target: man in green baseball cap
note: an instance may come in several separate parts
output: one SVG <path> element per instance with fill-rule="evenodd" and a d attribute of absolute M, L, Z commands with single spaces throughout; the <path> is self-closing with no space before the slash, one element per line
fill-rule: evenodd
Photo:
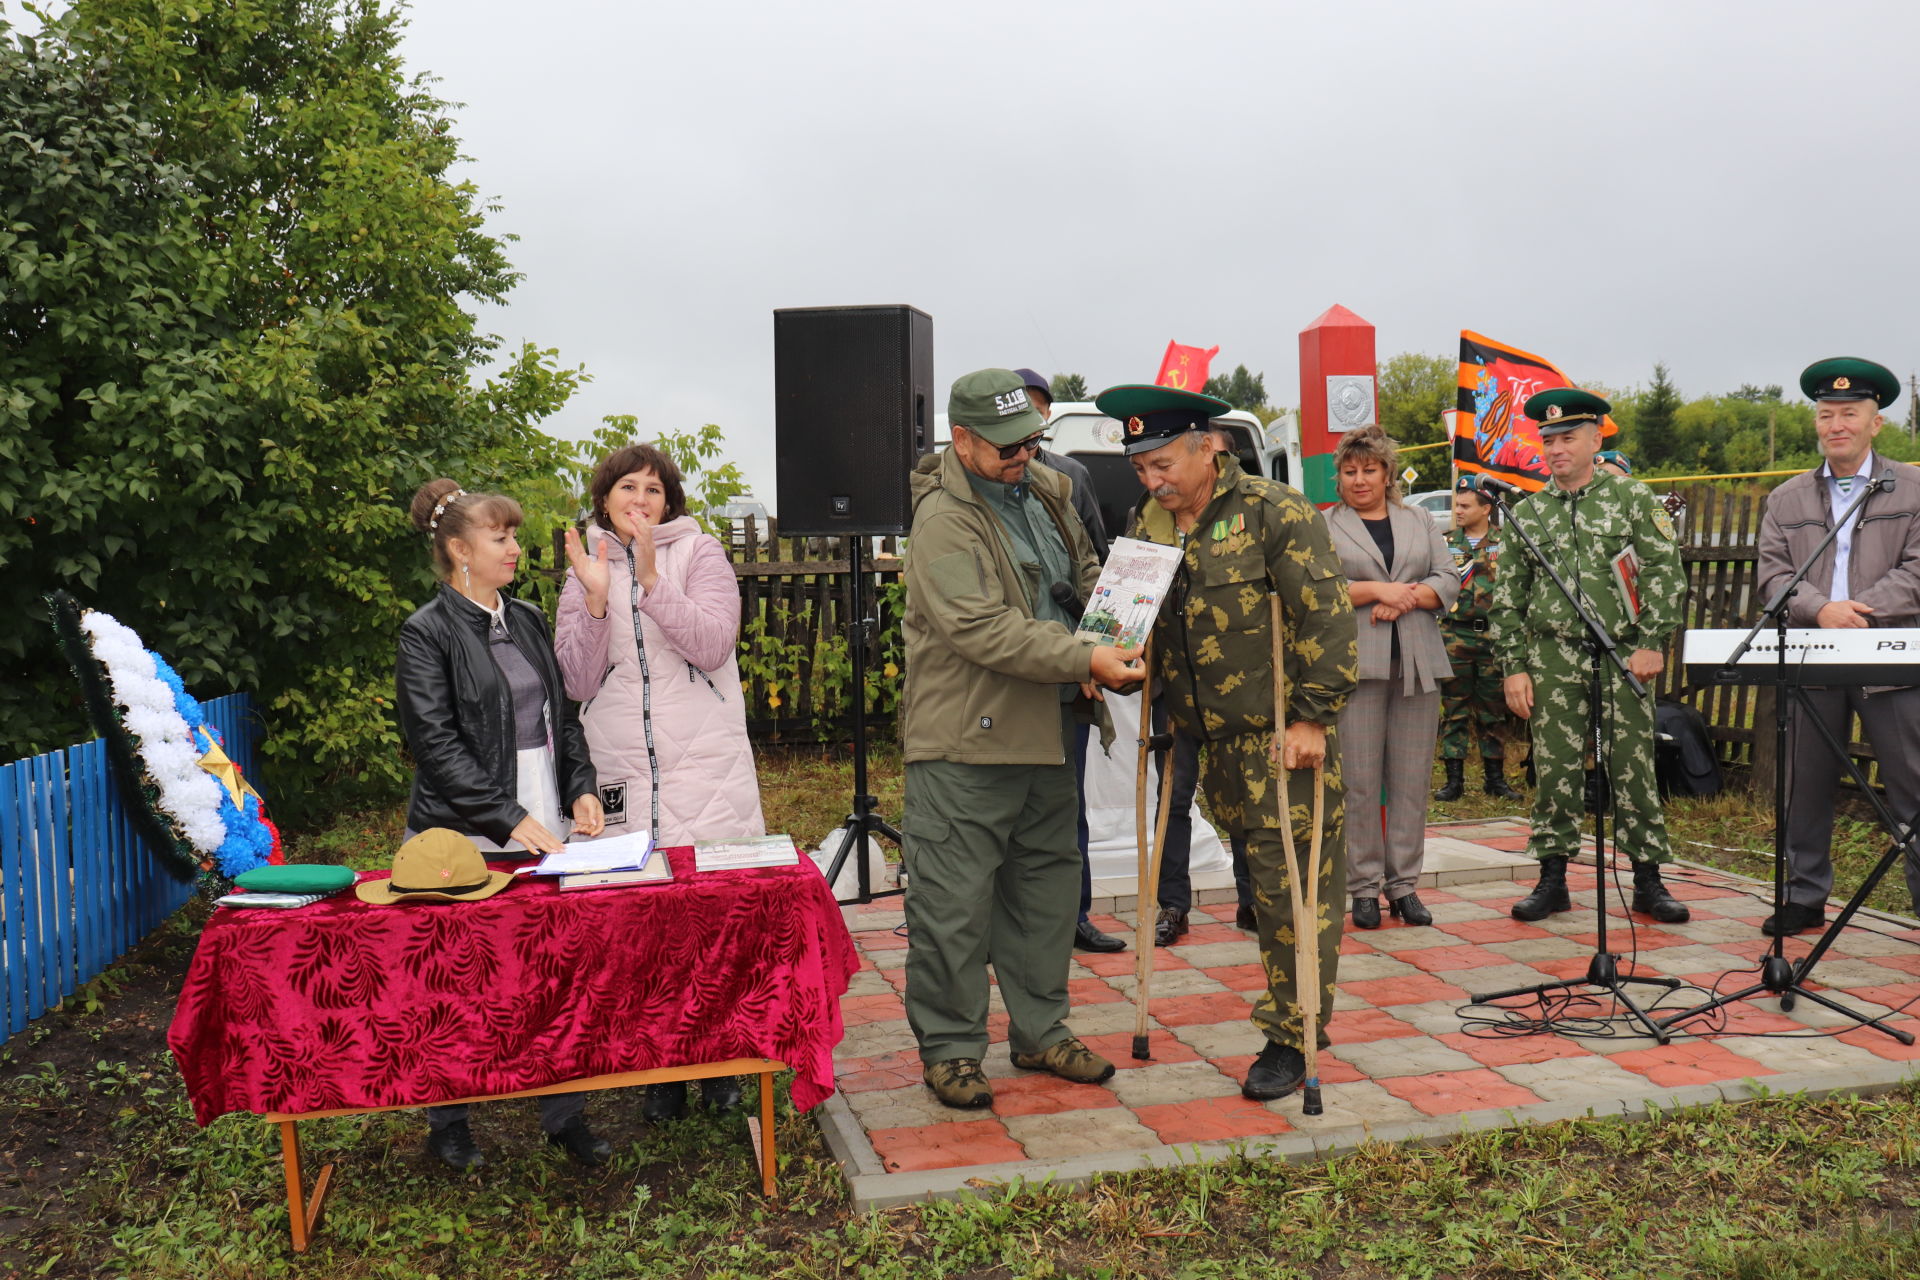
<path fill-rule="evenodd" d="M 1319 901 L 1338 904 L 1344 896 L 1346 853 L 1336 719 L 1357 685 L 1356 621 L 1327 522 L 1304 496 L 1284 483 L 1244 473 L 1234 455 L 1217 450 L 1210 420 L 1231 408 L 1223 400 L 1171 388 L 1131 384 L 1109 388 L 1096 399 L 1098 409 L 1122 423 L 1124 448 L 1146 492 L 1135 512 L 1129 536 L 1181 548 L 1183 559 L 1153 629 L 1153 684 L 1162 694 L 1174 734 L 1201 742 L 1201 776 L 1212 818 L 1244 843 L 1253 892 L 1253 916 L 1268 987 L 1249 1013 L 1264 1042 L 1242 1082 L 1243 1096 L 1260 1101 L 1287 1097 L 1305 1082 L 1306 1031 L 1282 822 L 1290 822 L 1300 857 L 1313 848 L 1316 768 L 1325 768 Z M 1319 1010 L 1331 1012 L 1344 914 L 1323 910 L 1317 935 Z M 1285 724 L 1276 723 L 1276 652 L 1285 668 Z M 1279 803 L 1282 762 L 1287 770 L 1287 809 Z M 1271 598 L 1278 597 L 1282 633 L 1275 635 Z M 1316 1027 L 1315 1043 L 1326 1041 L 1324 1015 Z"/>
<path fill-rule="evenodd" d="M 1760 533 L 1756 599 L 1769 600 L 1843 516 L 1847 523 L 1796 590 L 1788 605 L 1789 626 L 1839 629 L 1920 627 L 1920 469 L 1876 454 L 1872 444 L 1885 423 L 1879 411 L 1897 400 L 1901 384 L 1888 368 L 1869 360 L 1841 356 L 1818 361 L 1801 373 L 1800 387 L 1814 404 L 1814 425 L 1823 464 L 1783 483 L 1767 499 Z M 1846 741 L 1849 716 L 1857 715 L 1874 754 L 1892 811 L 1904 821 L 1920 809 L 1920 688 L 1833 686 L 1806 690 L 1806 703 L 1790 702 L 1788 737 L 1787 899 L 1762 931 L 1790 935 L 1821 926 L 1832 885 L 1831 838 L 1840 767 L 1812 720 L 1822 721 L 1838 741 Z M 1909 844 L 1904 871 L 1911 896 L 1920 905 L 1920 854 Z M 1875 490 L 1847 517 L 1871 481 Z"/>
<path fill-rule="evenodd" d="M 1672 859 L 1654 769 L 1654 703 L 1651 683 L 1663 668 L 1665 640 L 1681 622 L 1686 585 L 1672 520 L 1643 484 L 1597 468 L 1602 422 L 1611 407 L 1605 399 L 1578 388 L 1560 386 L 1533 395 L 1523 410 L 1537 425 L 1552 482 L 1512 506 L 1512 523 L 1523 526 L 1562 579 L 1574 587 L 1626 658 L 1626 666 L 1647 689 L 1636 697 L 1611 666 L 1605 670 L 1608 743 L 1602 767 L 1610 784 L 1616 846 L 1634 862 L 1632 909 L 1663 923 L 1685 923 L 1691 912 L 1664 887 L 1659 867 Z M 1489 618 L 1509 710 L 1530 724 L 1537 780 L 1528 852 L 1540 862 L 1540 878 L 1533 890 L 1509 909 L 1514 918 L 1532 922 L 1573 907 L 1566 885 L 1567 860 L 1577 854 L 1587 786 L 1590 659 L 1579 615 L 1528 554 L 1510 549 L 1502 561 Z"/>
<path fill-rule="evenodd" d="M 914 515 L 904 571 L 906 675 L 901 729 L 905 759 L 906 1009 L 923 1064 L 923 1080 L 944 1105 L 965 1108 L 990 1106 L 993 1092 L 981 1067 L 988 1045 L 989 961 L 1009 1017 L 1008 1044 L 1015 1068 L 1048 1071 L 1077 1083 L 1100 1083 L 1115 1069 L 1069 1033 L 1067 983 L 1080 876 L 1074 748 L 1079 720 L 1106 720 L 1097 687 L 1120 688 L 1138 680 L 1137 651 L 1093 645 L 1074 638 L 1082 607 L 1100 575 L 1064 476 L 1033 461 L 1045 428 L 1019 373 L 988 368 L 957 379 L 948 400 L 952 446 L 921 461 L 912 478 Z"/>

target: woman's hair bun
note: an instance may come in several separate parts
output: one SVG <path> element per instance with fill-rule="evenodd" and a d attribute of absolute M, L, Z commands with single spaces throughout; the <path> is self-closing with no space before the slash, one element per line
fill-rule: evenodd
<path fill-rule="evenodd" d="M 434 508 L 449 494 L 458 491 L 461 487 L 457 481 L 443 477 L 429 481 L 418 489 L 409 506 L 410 519 L 416 529 L 423 533 L 433 532 L 432 524 Z"/>

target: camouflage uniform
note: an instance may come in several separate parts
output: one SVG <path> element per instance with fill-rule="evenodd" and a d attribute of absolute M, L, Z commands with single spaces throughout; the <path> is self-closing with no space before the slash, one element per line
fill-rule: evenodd
<path fill-rule="evenodd" d="M 1327 726 L 1327 746 L 1318 922 L 1323 1019 L 1331 1010 L 1344 907 L 1346 855 L 1339 747 L 1334 723 L 1358 681 L 1355 616 L 1327 524 L 1298 491 L 1278 482 L 1244 474 L 1231 455 L 1219 454 L 1214 495 L 1186 539 L 1184 561 L 1154 629 L 1155 685 L 1164 689 L 1174 729 L 1203 742 L 1202 780 L 1212 818 L 1247 844 L 1257 930 L 1269 988 L 1253 1008 L 1251 1018 L 1272 1043 L 1304 1049 L 1294 970 L 1294 931 L 1276 794 L 1280 767 L 1269 751 L 1275 733 L 1270 592 L 1279 593 L 1284 620 L 1288 718 Z M 1311 847 L 1314 782 L 1312 770 L 1292 770 L 1288 798 L 1297 855 L 1304 861 Z M 1146 498 L 1135 515 L 1131 536 L 1169 545 L 1181 545 L 1172 514 Z"/>
<path fill-rule="evenodd" d="M 1686 586 L 1671 519 L 1641 482 L 1597 472 L 1588 484 L 1570 494 L 1551 483 L 1515 506 L 1514 513 L 1568 584 L 1580 592 L 1618 646 L 1623 662 L 1635 648 L 1659 650 L 1681 621 Z M 1537 780 L 1528 852 L 1537 859 L 1577 854 L 1586 788 L 1589 657 L 1583 643 L 1584 630 L 1565 598 L 1518 544 L 1504 554 L 1490 616 L 1495 647 L 1503 671 L 1531 675 L 1535 708 L 1531 722 Z M 1653 770 L 1653 696 L 1632 697 L 1610 662 L 1603 667 L 1603 688 L 1612 711 L 1611 772 L 1615 843 L 1635 861 L 1659 864 L 1672 859 Z M 1633 619 L 1612 566 L 1612 558 L 1630 547 L 1640 558 L 1640 615 Z"/>
<path fill-rule="evenodd" d="M 1477 726 L 1482 760 L 1504 762 L 1503 743 L 1508 712 L 1505 704 L 1501 669 L 1496 660 L 1487 617 L 1493 601 L 1496 564 L 1501 555 L 1499 530 L 1490 527 L 1477 548 L 1470 546 L 1464 532 L 1456 528 L 1446 536 L 1456 571 L 1465 575 L 1461 593 L 1451 610 L 1439 621 L 1454 675 L 1441 683 L 1442 705 L 1439 742 L 1441 759 L 1464 760 Z"/>

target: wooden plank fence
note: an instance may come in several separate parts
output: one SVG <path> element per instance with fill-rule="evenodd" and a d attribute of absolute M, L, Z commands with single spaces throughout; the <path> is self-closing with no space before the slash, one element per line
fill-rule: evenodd
<path fill-rule="evenodd" d="M 0 766 L 0 985 L 6 1035 L 11 1036 L 97 976 L 187 901 L 195 886 L 173 874 L 137 834 L 112 777 L 104 740 L 95 740 Z M 203 704 L 231 756 L 249 775 L 255 771 L 260 732 L 248 694 L 235 694 Z"/>
<path fill-rule="evenodd" d="M 848 562 L 845 538 L 781 538 L 774 521 L 763 532 L 751 518 L 722 533 L 740 583 L 743 611 L 741 654 L 751 732 L 762 740 L 806 741 L 844 732 L 845 674 L 838 638 L 845 636 Z M 1688 501 L 1680 519 L 1682 557 L 1689 585 L 1683 630 L 1750 626 L 1756 608 L 1757 541 L 1766 490 L 1756 485 L 1733 490 L 1697 482 L 1673 487 Z M 1701 711 L 1723 763 L 1771 776 L 1771 693 L 1751 686 L 1693 685 L 1680 665 L 1680 634 L 1668 644 L 1666 666 L 1655 687 L 1659 697 L 1688 703 Z M 900 665 L 896 592 L 884 596 L 881 589 L 900 580 L 897 538 L 871 539 L 875 550 L 867 591 L 870 613 L 878 619 L 868 656 L 871 669 L 878 673 L 891 656 Z M 877 727 L 888 724 L 897 701 L 897 680 L 882 677 L 883 696 L 870 702 L 870 721 Z M 1852 740 L 1856 757 L 1869 766 L 1872 750 L 1859 740 L 1856 724 Z M 557 534 L 549 564 L 564 564 Z M 789 670 L 778 676 L 768 672 L 784 658 Z M 543 569 L 551 581 L 561 576 L 552 569 Z"/>

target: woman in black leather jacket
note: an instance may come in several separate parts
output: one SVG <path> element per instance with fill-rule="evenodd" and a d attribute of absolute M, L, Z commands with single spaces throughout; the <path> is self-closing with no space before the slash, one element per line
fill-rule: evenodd
<path fill-rule="evenodd" d="M 418 490 L 409 509 L 413 523 L 429 536 L 440 591 L 401 626 L 395 684 L 400 723 L 417 766 L 408 813 L 408 835 L 438 826 L 469 836 L 490 858 L 514 858 L 560 850 L 569 827 L 589 837 L 602 830 L 603 816 L 595 772 L 576 710 L 564 693 L 544 616 L 538 608 L 505 595 L 521 555 L 515 535 L 523 519 L 518 503 L 500 495 L 466 493 L 452 480 L 436 479 Z M 542 1096 L 539 1111 L 550 1141 L 584 1164 L 604 1164 L 612 1149 L 586 1127 L 583 1093 Z M 429 1108 L 429 1152 L 455 1169 L 471 1169 L 485 1162 L 469 1131 L 466 1105 Z"/>

